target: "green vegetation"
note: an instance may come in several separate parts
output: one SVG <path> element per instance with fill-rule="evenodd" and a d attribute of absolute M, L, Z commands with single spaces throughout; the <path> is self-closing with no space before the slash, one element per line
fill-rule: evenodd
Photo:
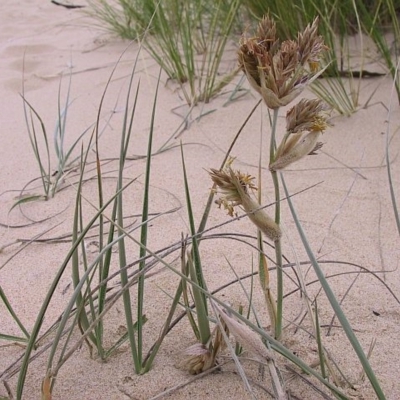
<path fill-rule="evenodd" d="M 283 365 L 297 368 L 306 374 L 311 397 L 317 391 L 327 398 L 351 399 L 347 389 L 353 387 L 333 355 L 325 348 L 319 320 L 320 304 L 309 295 L 299 263 L 287 260 L 284 255 L 281 222 L 283 201 L 287 204 L 307 258 L 304 262 L 312 266 L 318 283 L 334 313 L 377 397 L 384 400 L 385 395 L 364 351 L 326 277 L 303 230 L 292 193 L 284 178 L 284 168 L 321 149 L 320 138 L 328 126 L 323 100 L 341 114 L 349 115 L 357 110 L 359 82 L 363 75 L 362 65 L 357 79 L 350 69 L 350 51 L 345 45 L 348 35 L 366 33 L 372 38 L 384 58 L 397 90 L 397 58 L 392 59 L 391 46 L 384 39 L 384 26 L 392 23 L 400 6 L 395 1 L 367 2 L 321 2 L 303 1 L 296 5 L 297 12 L 287 13 L 293 2 L 270 2 L 267 10 L 261 7 L 264 2 L 231 0 L 185 2 L 178 0 L 155 1 L 121 0 L 116 5 L 105 0 L 91 1 L 93 14 L 121 37 L 139 41 L 139 50 L 127 87 L 121 126 L 117 174 L 112 195 L 105 191 L 100 139 L 103 105 L 113 74 L 109 79 L 99 104 L 97 121 L 80 135 L 70 148 L 65 149 L 67 114 L 70 104 L 70 81 L 65 103 L 62 108 L 60 88 L 54 141 L 58 163 L 56 175 L 51 172 L 49 141 L 45 122 L 23 92 L 24 110 L 29 139 L 37 162 L 43 194 L 23 196 L 13 206 L 14 212 L 27 201 L 51 199 L 58 192 L 63 178 L 73 166 L 76 171 L 74 213 L 70 223 L 69 250 L 54 276 L 31 331 L 26 328 L 12 307 L 12 299 L 0 288 L 0 298 L 21 331 L 19 336 L 0 331 L 0 339 L 23 342 L 26 347 L 23 358 L 14 371 L 1 377 L 4 382 L 18 373 L 15 399 L 22 399 L 26 391 L 25 383 L 34 351 L 47 343 L 47 370 L 43 378 L 42 399 L 50 400 L 58 372 L 84 343 L 89 352 L 105 362 L 124 344 L 128 345 L 132 358 L 132 369 L 139 375 L 149 372 L 165 338 L 175 325 L 187 317 L 197 343 L 188 349 L 182 365 L 191 375 L 210 371 L 219 366 L 219 358 L 225 346 L 251 396 L 252 386 L 241 363 L 241 349 L 250 352 L 261 366 L 267 366 L 270 377 L 272 398 L 290 399 L 290 387 L 280 370 Z M 151 181 L 155 124 L 159 100 L 159 75 L 147 135 L 147 151 L 143 168 L 135 178 L 127 177 L 126 170 L 130 143 L 135 132 L 136 113 L 140 98 L 136 67 L 140 52 L 146 48 L 169 78 L 177 81 L 189 106 L 209 101 L 241 71 L 261 98 L 238 131 L 219 166 L 210 166 L 209 172 L 213 185 L 198 224 L 193 209 L 193 185 L 188 174 L 184 145 L 180 144 L 180 152 L 188 231 L 181 237 L 172 238 L 168 247 L 154 249 L 150 243 L 150 221 L 156 223 L 161 214 L 150 214 L 153 195 Z M 255 252 L 258 270 L 227 285 L 240 285 L 246 308 L 233 306 L 219 297 L 219 289 L 210 292 L 203 269 L 202 245 L 207 239 L 218 249 L 218 239 L 237 240 Z M 232 150 L 244 127 L 262 100 L 268 109 L 270 123 L 263 135 L 269 145 L 259 151 L 269 154 L 268 166 L 260 164 L 259 168 L 268 170 L 268 180 L 260 173 L 257 186 L 253 177 L 234 168 Z M 297 275 L 296 289 L 301 295 L 309 321 L 307 333 L 315 340 L 318 362 L 315 367 L 291 350 L 290 340 L 283 340 L 286 299 L 290 294 L 284 292 L 285 271 L 294 267 Z M 162 322 L 147 317 L 149 279 L 156 265 L 162 266 L 177 283 Z M 217 204 L 238 220 L 248 218 L 254 225 L 254 231 L 231 236 L 212 232 L 221 226 L 206 227 L 217 194 Z M 68 267 L 71 267 L 73 291 L 61 316 L 46 333 L 41 328 Z M 257 308 L 241 281 L 259 274 L 271 329 L 264 328 L 259 315 L 265 310 Z M 125 331 L 110 344 L 104 340 L 105 322 L 119 300 L 123 310 Z M 143 181 L 140 216 L 134 225 L 126 222 L 129 207 L 126 194 L 140 175 Z M 221 77 L 221 65 L 227 43 L 233 38 L 238 45 L 239 68 L 236 59 L 230 71 Z M 240 22 L 238 15 L 245 12 L 259 19 L 255 33 L 244 33 L 241 39 L 235 30 Z M 85 191 L 90 157 L 94 157 L 97 205 L 89 200 Z M 274 217 L 261 204 L 261 188 L 269 186 L 274 190 Z M 399 233 L 400 223 L 391 173 L 388 138 L 387 145 L 387 163 L 390 193 Z M 311 84 L 319 99 L 294 101 Z M 288 106 L 285 131 L 278 134 L 278 120 L 282 107 Z M 145 328 L 150 325 L 152 329 L 161 328 L 156 339 L 150 342 Z M 95 256 L 89 254 L 88 243 L 94 239 L 98 246 Z M 272 274 L 276 272 L 276 286 L 274 290 L 270 285 Z M 397 21 L 394 25 L 395 47 L 398 42 Z M 329 76 L 329 81 L 318 81 L 324 75 Z M 252 193 L 259 188 L 258 199 Z M 242 260 L 251 265 L 254 260 Z"/>
<path fill-rule="evenodd" d="M 390 74 L 395 78 L 397 94 L 400 100 L 400 90 L 398 78 L 395 74 L 398 57 L 397 51 L 400 41 L 400 31 L 397 15 L 400 8 L 400 2 L 396 0 L 372 0 L 367 2 L 360 0 L 348 0 L 344 1 L 328 0 L 321 1 L 303 0 L 299 2 L 283 1 L 234 0 L 224 1 L 198 0 L 189 2 L 181 0 L 150 1 L 124 0 L 113 2 L 106 0 L 91 0 L 92 13 L 100 23 L 123 38 L 143 41 L 146 48 L 168 76 L 179 84 L 186 102 L 191 105 L 201 101 L 207 102 L 230 83 L 237 71 L 236 66 L 232 65 L 229 73 L 224 72 L 227 68 L 221 69 L 221 62 L 228 39 L 233 39 L 233 29 L 247 30 L 250 20 L 259 20 L 268 13 L 277 21 L 277 34 L 283 40 L 294 37 L 318 15 L 320 31 L 329 49 L 324 56 L 324 62 L 327 68 L 323 76 L 335 78 L 323 82 L 317 81 L 312 85 L 316 95 L 322 99 L 342 115 L 349 115 L 359 108 L 360 79 L 364 76 L 386 73 L 367 70 L 364 65 L 369 61 L 363 51 L 363 36 L 372 39 Z M 359 37 L 362 55 L 361 62 L 354 63 L 351 50 L 349 46 L 349 37 Z"/>

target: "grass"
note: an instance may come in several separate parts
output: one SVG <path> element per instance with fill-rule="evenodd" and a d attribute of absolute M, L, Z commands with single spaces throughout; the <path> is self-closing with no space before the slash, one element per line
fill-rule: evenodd
<path fill-rule="evenodd" d="M 123 0 L 116 3 L 111 3 L 106 0 L 91 1 L 93 15 L 97 20 L 106 23 L 109 29 L 124 38 L 142 41 L 146 49 L 165 72 L 169 78 L 177 82 L 181 90 L 182 95 L 189 106 L 193 106 L 201 102 L 208 102 L 226 86 L 230 83 L 237 73 L 237 69 L 231 67 L 228 71 L 221 64 L 224 51 L 235 23 L 240 4 L 240 0 L 218 1 L 203 0 L 195 2 L 188 2 L 179 0 L 135 2 Z"/>
<path fill-rule="evenodd" d="M 202 101 L 208 102 L 236 77 L 237 70 L 233 63 L 230 72 L 221 78 L 221 61 L 225 48 L 234 28 L 242 30 L 249 24 L 248 20 L 253 18 L 260 19 L 269 12 L 276 20 L 279 37 L 286 39 L 294 36 L 308 24 L 317 14 L 320 18 L 320 30 L 329 48 L 326 53 L 324 62 L 327 67 L 324 76 L 333 78 L 322 82 L 318 80 L 312 85 L 314 93 L 340 114 L 349 116 L 359 108 L 360 86 L 362 78 L 371 74 L 364 67 L 369 60 L 363 59 L 359 65 L 355 65 L 352 52 L 349 48 L 349 36 L 358 35 L 362 44 L 364 35 L 372 39 L 381 55 L 389 73 L 396 78 L 396 88 L 399 99 L 399 87 L 395 73 L 398 53 L 392 51 L 398 47 L 400 29 L 397 19 L 397 13 L 400 8 L 399 0 L 372 1 L 367 3 L 356 0 L 337 1 L 333 0 L 326 0 L 319 2 L 312 0 L 303 0 L 294 5 L 290 2 L 272 1 L 267 3 L 251 0 L 220 2 L 211 2 L 207 0 L 197 0 L 190 3 L 178 0 L 140 2 L 132 0 L 121 0 L 113 3 L 108 0 L 96 0 L 91 2 L 92 14 L 95 18 L 121 37 L 133 40 L 143 40 L 149 52 L 170 78 L 178 83 L 186 103 L 192 106 Z M 285 10 L 293 7 L 296 11 L 289 16 Z M 389 43 L 388 32 L 393 34 L 393 40 Z M 366 55 L 361 47 L 362 58 Z"/>
<path fill-rule="evenodd" d="M 56 183 L 51 183 L 50 149 L 46 126 L 43 119 L 23 94 L 24 113 L 30 141 L 39 170 L 43 193 L 39 198 L 47 200 L 56 195 L 72 159 L 77 170 L 77 181 L 67 187 L 75 199 L 67 237 L 68 250 L 55 271 L 32 328 L 28 329 L 13 307 L 13 298 L 0 287 L 0 298 L 21 332 L 20 336 L 0 332 L 1 340 L 25 343 L 22 358 L 11 368 L 0 375 L 8 391 L 18 399 L 24 398 L 30 389 L 26 380 L 35 357 L 48 359 L 43 373 L 42 399 L 50 399 L 60 377 L 60 371 L 73 356 L 79 358 L 78 348 L 103 361 L 119 356 L 117 350 L 130 351 L 132 371 L 139 375 L 146 374 L 153 366 L 166 336 L 182 352 L 181 338 L 172 328 L 186 321 L 196 343 L 187 349 L 181 366 L 192 374 L 204 374 L 215 369 L 224 357 L 234 364 L 249 396 L 254 396 L 255 387 L 243 356 L 250 354 L 260 368 L 267 367 L 270 379 L 262 383 L 271 395 L 280 399 L 289 398 L 300 380 L 304 380 L 310 397 L 318 393 L 326 398 L 350 399 L 348 386 L 353 387 L 351 372 L 336 362 L 334 352 L 326 348 L 322 322 L 330 310 L 339 322 L 340 344 L 356 354 L 358 367 L 365 373 L 377 398 L 384 399 L 385 394 L 350 322 L 342 303 L 352 288 L 352 283 L 340 302 L 331 283 L 333 276 L 326 276 L 307 236 L 300 220 L 309 217 L 299 215 L 294 205 L 301 202 L 300 194 L 291 192 L 286 181 L 286 167 L 296 168 L 296 162 L 321 148 L 318 141 L 328 124 L 319 100 L 294 100 L 303 91 L 294 82 L 310 83 L 320 74 L 314 66 L 309 70 L 308 62 L 316 63 L 321 47 L 316 32 L 310 27 L 303 32 L 308 42 L 297 41 L 292 54 L 307 54 L 306 44 L 312 43 L 310 55 L 296 64 L 286 83 L 268 74 L 270 65 L 259 63 L 267 57 L 251 60 L 253 46 L 274 42 L 274 37 L 261 37 L 268 29 L 261 29 L 240 43 L 241 66 L 261 98 L 239 128 L 218 167 L 210 170 L 213 186 L 201 211 L 196 209 L 201 202 L 195 200 L 197 183 L 190 175 L 189 168 L 193 168 L 184 143 L 180 143 L 181 176 L 183 180 L 180 194 L 185 200 L 184 220 L 187 228 L 182 237 L 170 237 L 168 246 L 159 248 L 152 236 L 163 213 L 152 216 L 153 198 L 152 176 L 160 170 L 154 165 L 154 144 L 157 132 L 157 112 L 162 105 L 159 100 L 160 78 L 158 74 L 151 114 L 146 128 L 147 148 L 145 160 L 128 160 L 129 149 L 136 133 L 141 84 L 137 72 L 138 54 L 126 86 L 124 109 L 120 123 L 118 164 L 111 192 L 106 189 L 101 126 L 104 102 L 113 79 L 111 74 L 99 103 L 96 122 L 66 150 L 64 145 L 70 100 L 70 80 L 65 103 L 61 107 L 61 89 L 58 98 L 58 117 L 54 136 L 55 154 L 58 161 Z M 267 145 L 260 146 L 259 185 L 250 175 L 235 169 L 231 153 L 238 150 L 238 140 L 262 100 L 269 109 L 268 128 L 261 132 Z M 214 29 L 212 43 L 227 41 L 228 33 L 222 34 L 213 18 L 203 21 L 199 7 L 184 8 L 174 14 L 176 18 L 183 18 L 181 38 L 192 53 L 198 46 L 207 47 L 208 40 L 201 30 L 189 32 L 191 11 L 195 13 L 195 21 Z M 68 273 L 72 273 L 72 288 L 61 316 L 43 333 L 43 325 L 60 289 L 60 282 Z M 284 252 L 283 220 L 289 221 L 298 233 L 305 258 L 298 262 L 289 260 Z M 284 325 L 287 321 L 305 334 L 316 349 L 319 364 L 313 367 L 301 351 L 296 355 L 291 345 L 296 333 Z M 211 248 L 218 263 L 222 258 L 236 278 L 231 282 L 215 284 L 215 276 L 206 265 L 214 260 L 207 254 Z M 132 207 L 131 189 L 139 179 L 143 179 L 139 217 L 133 226 L 126 222 Z M 398 231 L 400 227 L 389 153 L 390 125 L 387 126 L 386 161 L 391 199 Z M 217 193 L 223 196 L 217 201 L 233 218 L 208 226 Z M 106 327 L 116 309 L 120 310 L 125 333 L 110 337 Z M 172 283 L 167 292 L 168 296 L 160 312 L 159 297 L 149 290 L 166 276 Z M 291 314 L 291 296 L 300 294 L 295 303 L 304 303 L 306 320 L 301 322 Z M 93 188 L 87 189 L 88 164 L 94 161 L 96 185 L 95 202 L 90 200 Z M 232 224 L 246 219 L 254 224 L 253 230 L 234 233 L 225 230 Z M 389 286 L 375 273 L 357 265 L 349 274 L 365 272 L 375 279 L 399 302 Z M 257 198 L 253 194 L 257 186 L 273 190 L 273 202 L 265 207 L 261 189 Z M 149 22 L 149 15 L 142 14 L 144 22 L 135 21 L 130 27 L 136 36 Z M 189 84 L 188 99 L 191 104 L 204 99 Z M 94 238 L 99 248 L 93 258 L 88 255 L 87 243 Z M 307 281 L 302 268 L 309 263 L 317 279 Z M 288 105 L 285 130 L 278 122 L 283 107 Z M 263 302 L 256 295 L 260 288 L 252 283 L 254 274 L 259 274 Z M 243 277 L 235 271 L 238 263 L 252 268 Z M 281 54 L 268 45 L 261 50 L 275 57 Z M 177 173 L 163 166 L 162 171 L 164 180 Z M 212 81 L 215 69 L 209 67 L 204 80 Z M 225 251 L 242 250 L 240 260 Z M 133 176 L 128 174 L 128 163 L 138 168 Z M 17 373 L 18 381 L 11 390 L 8 383 Z M 27 243 L 23 250 L 40 240 L 40 234 Z M 171 12 L 158 7 L 164 14 L 151 16 L 155 20 Z M 21 209 L 23 201 L 11 205 L 15 212 Z M 269 315 L 271 329 L 265 327 L 266 309 Z M 247 306 L 243 313 L 243 304 L 231 303 L 231 296 Z M 191 65 L 191 54 L 185 56 L 185 66 Z M 131 3 L 121 2 L 123 14 Z M 277 90 L 277 86 L 287 84 L 287 91 Z M 83 147 L 83 135 L 90 136 Z M 258 272 L 253 272 L 253 265 L 258 265 Z M 251 277 L 250 289 L 245 283 Z M 155 274 L 162 269 L 165 275 Z M 264 22 L 270 29 L 272 22 Z M 315 292 L 309 288 L 319 286 Z M 335 265 L 345 265 L 336 260 Z"/>
<path fill-rule="evenodd" d="M 26 96 L 23 83 L 22 97 L 24 108 L 24 113 L 28 135 L 40 173 L 40 179 L 43 190 L 42 194 L 25 195 L 22 191 L 19 200 L 15 203 L 13 207 L 29 201 L 46 200 L 52 199 L 62 186 L 64 180 L 74 167 L 78 159 L 72 157 L 73 152 L 76 150 L 84 137 L 90 131 L 91 127 L 86 128 L 67 149 L 65 143 L 67 136 L 67 118 L 69 109 L 72 103 L 70 99 L 71 89 L 71 74 L 68 81 L 66 98 L 63 105 L 61 100 L 62 92 L 62 79 L 60 82 L 57 105 L 57 115 L 53 137 L 53 142 L 57 163 L 55 167 L 51 168 L 50 140 L 46 124 L 35 109 L 30 103 Z M 24 189 L 26 190 L 32 182 L 29 182 Z"/>

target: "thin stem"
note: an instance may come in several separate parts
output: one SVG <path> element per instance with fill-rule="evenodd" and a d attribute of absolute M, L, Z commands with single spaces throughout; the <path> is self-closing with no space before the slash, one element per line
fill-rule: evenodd
<path fill-rule="evenodd" d="M 270 153 L 269 151 L 270 157 L 270 162 L 271 164 L 274 160 L 275 156 L 276 140 L 275 135 L 276 137 L 276 132 L 277 120 L 279 112 L 279 108 L 273 110 L 273 117 L 271 124 L 271 128 L 270 147 Z"/>
<path fill-rule="evenodd" d="M 281 240 L 279 239 L 274 242 L 275 248 L 275 256 L 277 275 L 277 312 L 275 328 L 275 338 L 279 339 L 281 335 L 282 331 L 283 302 L 283 280 L 282 257 Z M 275 160 L 276 144 L 276 134 L 277 120 L 279 112 L 279 108 L 273 110 L 273 115 L 271 131 L 270 148 L 270 165 Z M 278 177 L 276 171 L 271 171 L 271 175 L 273 180 L 275 195 L 275 220 L 276 224 L 280 225 L 280 194 Z"/>
<path fill-rule="evenodd" d="M 270 164 L 275 161 L 276 143 L 276 137 L 275 139 L 276 134 L 277 118 L 278 118 L 279 108 L 273 110 L 273 115 L 271 135 L 270 144 Z M 270 171 L 273 179 L 275 194 L 275 221 L 279 226 L 280 220 L 280 200 L 279 183 L 276 171 Z"/>
<path fill-rule="evenodd" d="M 282 327 L 283 305 L 283 279 L 282 260 L 281 239 L 278 239 L 275 243 L 276 264 L 277 276 L 277 316 L 275 328 L 275 337 L 277 340 L 280 338 L 282 331 Z"/>

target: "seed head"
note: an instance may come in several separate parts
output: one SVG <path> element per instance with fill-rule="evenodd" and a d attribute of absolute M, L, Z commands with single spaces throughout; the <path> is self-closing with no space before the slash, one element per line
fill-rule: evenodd
<path fill-rule="evenodd" d="M 327 125 L 326 120 L 321 112 L 327 109 L 321 100 L 317 99 L 310 100 L 306 99 L 303 99 L 289 110 L 286 115 L 286 129 L 288 133 L 295 133 L 312 130 L 323 131 L 326 129 Z"/>
<path fill-rule="evenodd" d="M 298 33 L 297 41 L 299 46 L 299 55 L 300 61 L 303 65 L 307 63 L 309 64 L 311 70 L 318 70 L 319 66 L 320 54 L 329 49 L 324 43 L 323 37 L 317 34 L 318 28 L 318 17 L 316 17 L 310 26 L 309 23 L 302 33 Z"/>
<path fill-rule="evenodd" d="M 252 87 L 260 93 L 268 107 L 274 109 L 288 104 L 301 93 L 305 86 L 314 80 L 322 71 L 318 72 L 321 53 L 326 49 L 322 37 L 317 35 L 318 18 L 312 24 L 307 26 L 304 32 L 298 34 L 297 40 L 286 40 L 281 45 L 276 37 L 276 27 L 273 20 L 268 16 L 260 22 L 255 36 L 249 38 L 242 36 L 238 53 L 239 65 L 246 75 Z"/>
<path fill-rule="evenodd" d="M 180 366 L 191 374 L 196 375 L 209 369 L 214 365 L 215 359 L 212 355 L 211 351 L 203 344 L 198 343 L 194 345 L 187 348 L 185 352 L 188 357 L 180 363 Z"/>
<path fill-rule="evenodd" d="M 272 171 L 280 170 L 297 161 L 301 159 L 305 156 L 311 154 L 315 154 L 315 151 L 322 147 L 322 143 L 317 141 L 321 133 L 320 131 L 312 131 L 304 135 L 300 133 L 296 134 L 293 134 L 291 138 L 287 141 L 282 152 L 270 166 L 269 169 Z"/>
<path fill-rule="evenodd" d="M 260 205 L 249 195 L 249 189 L 255 190 L 257 189 L 253 182 L 254 178 L 250 175 L 241 173 L 240 171 L 235 171 L 229 166 L 221 171 L 213 169 L 209 172 L 212 179 L 218 188 L 218 192 L 223 195 L 217 201 L 218 206 L 222 206 L 228 211 L 228 215 L 234 216 L 234 207 L 238 206 L 242 206 L 250 219 L 265 235 L 273 241 L 278 240 L 281 236 L 281 231 L 279 227 L 272 218 L 268 216 L 264 210 L 260 209 Z"/>

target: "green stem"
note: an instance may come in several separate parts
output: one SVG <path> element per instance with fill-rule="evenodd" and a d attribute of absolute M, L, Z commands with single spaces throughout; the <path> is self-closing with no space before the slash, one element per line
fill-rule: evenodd
<path fill-rule="evenodd" d="M 281 335 L 282 331 L 283 302 L 283 278 L 282 259 L 281 240 L 279 239 L 274 243 L 275 247 L 275 258 L 277 274 L 277 315 L 275 327 L 275 338 L 279 339 Z M 279 112 L 279 108 L 273 110 L 273 114 L 271 134 L 270 145 L 270 165 L 275 160 L 276 144 L 276 132 L 277 120 Z M 280 225 L 280 193 L 278 177 L 276 171 L 271 171 L 271 175 L 273 180 L 275 195 L 275 220 L 276 224 Z"/>
<path fill-rule="evenodd" d="M 282 327 L 283 305 L 283 277 L 282 260 L 281 241 L 280 239 L 275 242 L 276 265 L 277 271 L 277 315 L 275 329 L 275 337 L 278 341 L 281 336 L 282 332 Z"/>

